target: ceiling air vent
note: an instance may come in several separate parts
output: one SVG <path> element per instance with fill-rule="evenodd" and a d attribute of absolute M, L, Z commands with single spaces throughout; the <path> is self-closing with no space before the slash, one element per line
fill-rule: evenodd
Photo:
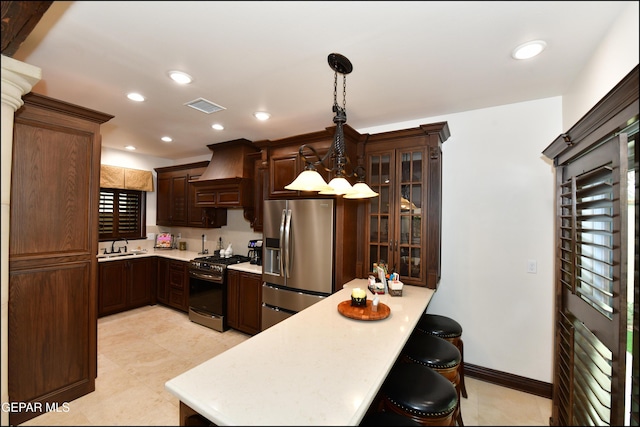
<path fill-rule="evenodd" d="M 183 105 L 185 105 L 207 114 L 213 113 L 222 110 L 227 109 L 203 98 L 198 98 Z"/>

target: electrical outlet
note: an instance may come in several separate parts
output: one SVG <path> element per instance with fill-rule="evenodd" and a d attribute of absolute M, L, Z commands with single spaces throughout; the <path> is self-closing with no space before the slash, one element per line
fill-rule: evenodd
<path fill-rule="evenodd" d="M 528 260 L 527 263 L 527 273 L 537 274 L 537 261 L 535 260 Z"/>

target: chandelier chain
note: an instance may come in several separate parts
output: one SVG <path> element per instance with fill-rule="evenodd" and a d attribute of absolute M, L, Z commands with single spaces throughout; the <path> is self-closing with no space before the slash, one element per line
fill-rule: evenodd
<path fill-rule="evenodd" d="M 334 71 L 334 91 L 333 93 L 334 105 L 338 106 L 337 99 L 337 87 L 338 73 Z M 346 110 L 346 75 L 343 74 L 343 83 L 342 87 L 343 93 L 343 104 L 342 106 L 343 110 Z"/>
<path fill-rule="evenodd" d="M 343 74 L 343 109 L 346 110 L 346 76 L 347 75 Z"/>

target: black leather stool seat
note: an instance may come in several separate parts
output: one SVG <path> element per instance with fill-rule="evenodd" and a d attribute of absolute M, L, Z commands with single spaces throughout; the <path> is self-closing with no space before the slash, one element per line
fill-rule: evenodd
<path fill-rule="evenodd" d="M 396 363 L 392 368 L 381 388 L 382 395 L 391 404 L 411 416 L 422 418 L 440 418 L 453 413 L 456 408 L 458 400 L 456 390 L 452 383 L 433 369 L 423 365 L 412 363 Z"/>
<path fill-rule="evenodd" d="M 457 347 L 450 342 L 437 336 L 418 332 L 411 335 L 408 341 L 402 350 L 402 354 L 407 357 L 410 361 L 428 366 L 432 368 L 443 369 L 454 368 L 460 364 L 461 360 L 461 355 Z"/>
<path fill-rule="evenodd" d="M 462 336 L 462 328 L 460 324 L 451 318 L 444 316 L 432 314 L 423 314 L 416 325 L 416 329 L 422 332 L 438 336 L 442 338 L 454 338 Z"/>
<path fill-rule="evenodd" d="M 422 426 L 419 423 L 405 416 L 396 413 L 390 412 L 373 412 L 367 414 L 363 419 L 359 425 L 362 426 Z"/>
<path fill-rule="evenodd" d="M 424 313 L 419 320 L 414 330 L 427 334 L 433 335 L 448 340 L 458 348 L 461 356 L 461 360 L 459 370 L 461 395 L 467 399 L 467 394 L 464 377 L 464 346 L 462 338 L 462 327 L 458 322 L 448 317 L 440 315 Z"/>

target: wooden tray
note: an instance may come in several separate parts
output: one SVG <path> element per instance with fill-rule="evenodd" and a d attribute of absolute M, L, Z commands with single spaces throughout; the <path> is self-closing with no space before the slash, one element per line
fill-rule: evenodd
<path fill-rule="evenodd" d="M 344 301 L 338 304 L 338 310 L 343 316 L 358 320 L 381 320 L 387 318 L 390 314 L 390 308 L 383 303 L 378 303 L 378 312 L 371 311 L 372 304 L 372 300 L 367 299 L 366 303 L 366 307 L 360 306 L 362 307 L 351 306 L 351 300 Z"/>

